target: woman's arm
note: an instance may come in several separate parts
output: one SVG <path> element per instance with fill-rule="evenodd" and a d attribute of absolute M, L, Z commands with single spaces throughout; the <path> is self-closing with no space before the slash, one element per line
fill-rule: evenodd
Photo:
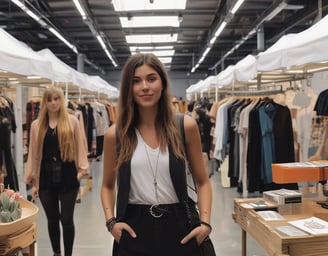
<path fill-rule="evenodd" d="M 41 158 L 41 154 L 40 156 L 41 149 L 39 149 L 38 137 L 39 125 L 38 120 L 39 119 L 35 120 L 31 123 L 30 136 L 28 155 L 28 157 L 24 173 L 24 182 L 27 184 L 31 184 L 32 186 L 32 194 L 31 194 L 33 199 L 36 199 L 38 195 L 39 184 L 40 168 Z"/>
<path fill-rule="evenodd" d="M 191 170 L 193 176 L 196 183 L 197 188 L 198 202 L 198 207 L 200 215 L 200 220 L 210 224 L 211 218 L 212 194 L 211 185 L 208 174 L 207 167 L 204 162 L 203 157 L 202 151 L 201 140 L 198 127 L 196 121 L 192 117 L 185 115 L 184 120 L 185 137 L 186 145 L 187 157 Z"/>
<path fill-rule="evenodd" d="M 71 125 L 72 123 L 74 135 L 75 149 L 75 157 L 74 161 L 78 172 L 78 180 L 79 180 L 84 176 L 89 174 L 90 169 L 90 165 L 87 156 L 87 150 L 86 137 L 85 137 L 83 128 L 81 127 L 78 119 L 74 115 L 70 115 Z"/>
<path fill-rule="evenodd" d="M 115 129 L 116 125 L 115 124 L 108 128 L 104 136 L 103 167 L 103 178 L 101 188 L 101 200 L 104 213 L 106 221 L 114 217 L 115 217 L 114 209 L 116 193 L 116 180 L 117 174 L 116 165 L 117 159 L 116 144 L 116 140 Z"/>

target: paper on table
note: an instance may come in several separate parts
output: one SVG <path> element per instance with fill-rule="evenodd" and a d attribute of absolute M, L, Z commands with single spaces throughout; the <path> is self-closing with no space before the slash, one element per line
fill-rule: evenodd
<path fill-rule="evenodd" d="M 271 210 L 266 210 L 268 211 L 258 211 L 257 214 L 261 216 L 264 220 L 269 221 L 278 220 L 282 220 L 285 218 L 282 215 L 275 211 Z"/>
<path fill-rule="evenodd" d="M 304 236 L 308 235 L 308 234 L 295 227 L 291 226 L 278 226 L 274 228 L 281 234 L 289 236 Z"/>
<path fill-rule="evenodd" d="M 290 224 L 294 226 L 311 234 L 328 234 L 328 222 L 316 217 L 311 217 L 309 218 L 292 221 L 289 221 Z"/>

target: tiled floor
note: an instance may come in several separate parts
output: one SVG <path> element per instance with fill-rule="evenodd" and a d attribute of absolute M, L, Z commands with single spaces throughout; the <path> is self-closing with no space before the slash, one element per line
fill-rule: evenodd
<path fill-rule="evenodd" d="M 75 218 L 76 234 L 74 246 L 73 256 L 86 256 L 95 255 L 100 256 L 111 255 L 112 241 L 111 235 L 107 231 L 104 224 L 104 218 L 100 202 L 100 194 L 99 189 L 102 176 L 102 162 L 97 162 L 92 164 L 93 187 L 92 191 L 85 193 L 82 198 L 81 203 L 76 205 Z M 241 255 L 241 231 L 239 226 L 232 220 L 233 203 L 233 199 L 239 197 L 236 188 L 223 188 L 221 184 L 219 172 L 215 172 L 211 179 L 213 190 L 213 198 L 212 221 L 213 231 L 211 235 L 218 256 L 237 256 Z M 37 199 L 36 203 L 39 207 L 39 211 L 37 224 L 38 228 L 37 251 L 37 256 L 51 256 L 52 252 L 48 236 L 46 222 L 44 213 L 39 201 Z M 265 256 L 269 255 L 263 251 L 249 235 L 247 238 L 247 256 Z"/>

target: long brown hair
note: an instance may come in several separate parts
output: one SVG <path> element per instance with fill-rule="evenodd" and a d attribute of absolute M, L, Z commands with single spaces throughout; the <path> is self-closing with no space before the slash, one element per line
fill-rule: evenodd
<path fill-rule="evenodd" d="M 73 130 L 67 109 L 65 99 L 63 92 L 60 88 L 54 87 L 50 87 L 45 90 L 42 99 L 38 118 L 40 127 L 38 137 L 39 149 L 41 149 L 43 144 L 43 140 L 48 128 L 49 124 L 49 119 L 48 112 L 46 104 L 51 98 L 51 97 L 55 95 L 59 97 L 61 101 L 61 104 L 59 110 L 58 117 L 57 130 L 61 159 L 64 161 L 73 161 L 74 159 L 75 148 L 74 145 L 74 137 Z"/>
<path fill-rule="evenodd" d="M 181 137 L 177 125 L 175 114 L 173 111 L 171 101 L 172 97 L 170 91 L 170 85 L 167 72 L 164 66 L 158 58 L 153 54 L 144 54 L 138 53 L 130 57 L 124 65 L 121 76 L 121 83 L 118 107 L 118 113 L 116 125 L 117 131 L 116 136 L 119 136 L 120 144 L 120 152 L 117 163 L 118 167 L 124 162 L 131 158 L 137 144 L 137 138 L 135 132 L 135 128 L 139 120 L 139 114 L 137 105 L 134 101 L 133 96 L 133 79 L 136 69 L 144 64 L 149 66 L 155 70 L 160 76 L 163 88 L 161 96 L 158 103 L 158 112 L 156 118 L 156 127 L 158 134 L 160 147 L 161 151 L 165 151 L 167 144 L 172 150 L 173 154 L 180 158 L 184 158 Z"/>

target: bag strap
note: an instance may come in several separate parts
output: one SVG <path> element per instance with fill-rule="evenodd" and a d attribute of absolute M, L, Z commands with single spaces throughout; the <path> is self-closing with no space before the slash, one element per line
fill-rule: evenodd
<path fill-rule="evenodd" d="M 176 115 L 178 120 L 179 128 L 181 137 L 183 144 L 185 154 L 186 152 L 186 147 L 185 138 L 184 123 L 184 114 L 180 113 L 176 113 Z"/>
<path fill-rule="evenodd" d="M 186 189 L 185 192 L 187 196 L 187 200 L 185 203 L 186 212 L 187 216 L 191 229 L 192 229 L 200 225 L 199 213 L 196 207 L 196 203 L 188 196 L 188 189 L 187 187 L 189 186 L 188 183 L 185 189 Z M 184 126 L 184 114 L 180 113 L 176 113 L 176 115 L 179 127 L 181 137 L 185 154 L 186 156 L 186 144 Z M 192 189 L 197 193 L 196 185 L 194 179 L 192 178 L 193 183 L 193 187 Z M 190 172 L 192 172 L 191 171 L 190 167 L 188 167 Z M 187 160 L 185 164 L 188 164 Z"/>

